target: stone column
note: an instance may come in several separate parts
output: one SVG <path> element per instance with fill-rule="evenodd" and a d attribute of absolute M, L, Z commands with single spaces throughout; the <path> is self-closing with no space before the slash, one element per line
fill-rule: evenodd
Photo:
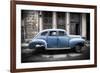
<path fill-rule="evenodd" d="M 68 11 L 66 14 L 66 28 L 67 34 L 70 34 L 70 13 Z"/>
<path fill-rule="evenodd" d="M 56 17 L 56 12 L 53 12 L 53 18 L 52 16 L 53 21 L 52 19 L 53 23 L 53 28 L 56 29 L 57 28 Z"/>
<path fill-rule="evenodd" d="M 82 16 L 82 36 L 85 37 L 86 37 L 86 14 L 83 13 Z"/>
<path fill-rule="evenodd" d="M 42 18 L 42 11 L 40 11 L 39 16 L 39 31 L 43 30 Z"/>

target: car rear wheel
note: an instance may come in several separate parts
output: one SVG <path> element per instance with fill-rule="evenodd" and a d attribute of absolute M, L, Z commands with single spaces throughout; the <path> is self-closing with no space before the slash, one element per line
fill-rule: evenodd
<path fill-rule="evenodd" d="M 75 52 L 79 53 L 82 52 L 82 46 L 78 45 L 76 45 L 75 48 Z"/>

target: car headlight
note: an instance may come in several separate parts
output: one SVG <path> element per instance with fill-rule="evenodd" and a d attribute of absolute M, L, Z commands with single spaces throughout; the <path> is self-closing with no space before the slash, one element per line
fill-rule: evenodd
<path fill-rule="evenodd" d="M 41 45 L 37 44 L 36 43 L 35 47 L 41 47 Z"/>
<path fill-rule="evenodd" d="M 36 44 L 35 47 L 43 47 L 45 45 Z"/>

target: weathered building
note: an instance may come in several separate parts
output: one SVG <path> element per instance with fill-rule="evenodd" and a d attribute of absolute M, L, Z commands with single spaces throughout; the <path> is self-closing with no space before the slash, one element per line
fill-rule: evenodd
<path fill-rule="evenodd" d="M 60 12 L 46 11 L 42 11 L 26 10 L 22 10 L 21 13 L 21 34 L 22 42 L 26 41 L 34 37 L 38 32 L 43 30 L 46 29 L 58 29 L 56 28 L 65 29 L 67 33 L 67 34 L 76 35 L 80 35 L 84 37 L 88 40 L 90 39 L 90 14 L 88 13 L 76 13 L 72 12 L 74 13 L 70 12 Z"/>

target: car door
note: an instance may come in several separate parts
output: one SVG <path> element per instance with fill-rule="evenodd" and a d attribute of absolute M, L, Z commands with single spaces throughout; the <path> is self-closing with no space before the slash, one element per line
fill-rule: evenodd
<path fill-rule="evenodd" d="M 58 47 L 57 40 L 58 39 L 57 36 L 57 31 L 49 31 L 49 34 L 47 38 L 47 48 L 57 48 Z"/>
<path fill-rule="evenodd" d="M 62 31 L 58 31 L 58 48 L 67 48 L 69 45 L 68 41 L 69 43 L 69 38 L 66 33 L 67 32 Z"/>

